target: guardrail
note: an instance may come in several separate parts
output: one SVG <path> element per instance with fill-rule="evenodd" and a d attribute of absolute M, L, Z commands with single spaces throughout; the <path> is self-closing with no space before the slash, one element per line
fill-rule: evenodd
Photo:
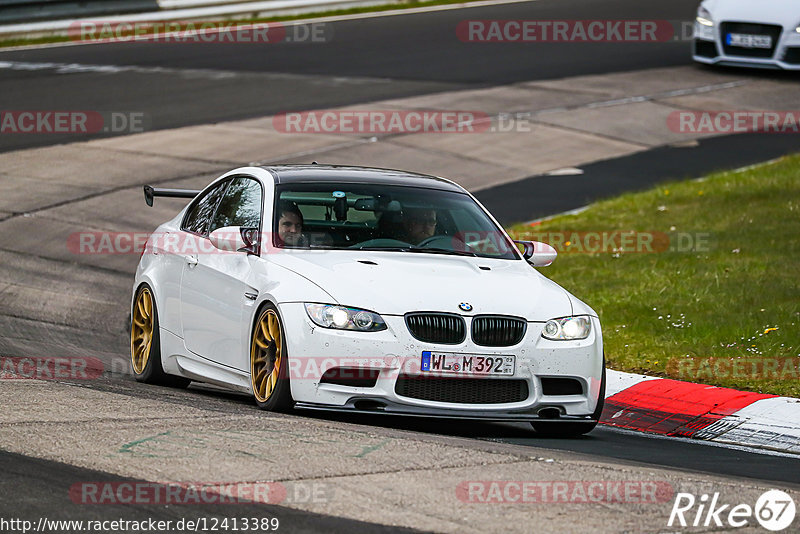
<path fill-rule="evenodd" d="M 80 1 L 70 0 L 1 0 L 0 5 L 0 24 L 6 24 L 47 20 L 55 20 L 65 18 L 154 11 L 158 11 L 160 7 L 157 0 L 84 0 Z"/>

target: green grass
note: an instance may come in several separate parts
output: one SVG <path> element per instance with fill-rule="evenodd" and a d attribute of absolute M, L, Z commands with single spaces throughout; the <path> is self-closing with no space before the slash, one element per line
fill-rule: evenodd
<path fill-rule="evenodd" d="M 43 44 L 58 43 L 70 41 L 69 37 L 54 35 L 52 36 L 46 36 L 34 38 L 19 38 L 17 37 L 0 41 L 0 48 L 4 48 L 20 46 L 27 46 Z"/>
<path fill-rule="evenodd" d="M 615 231 L 659 232 L 655 249 L 666 243 L 664 233 L 674 239 L 681 233 L 705 235 L 707 240 L 691 251 L 570 253 L 587 241 L 579 236 L 568 245 L 561 245 L 557 262 L 541 271 L 594 308 L 602 320 L 607 361 L 610 368 L 753 391 L 800 397 L 800 233 L 800 154 L 745 171 L 720 173 L 698 180 L 669 183 L 644 192 L 627 194 L 597 203 L 579 214 L 559 216 L 535 226 L 520 224 L 510 229 L 515 238 L 536 238 L 534 234 L 566 232 L 565 242 L 576 232 Z"/>
<path fill-rule="evenodd" d="M 322 17 L 339 16 L 424 7 L 468 3 L 481 0 L 386 0 L 390 3 L 373 6 L 358 7 L 293 15 L 255 18 L 240 18 L 232 16 L 221 16 L 214 19 L 218 21 L 230 20 L 242 24 L 261 22 L 279 22 L 310 19 Z M 67 35 L 54 34 L 32 38 L 18 37 L 0 40 L 0 48 L 69 42 L 74 40 Z M 190 22 L 189 18 L 180 22 Z M 153 18 L 157 21 L 157 12 Z M 103 20 L 101 16 L 95 20 Z"/>

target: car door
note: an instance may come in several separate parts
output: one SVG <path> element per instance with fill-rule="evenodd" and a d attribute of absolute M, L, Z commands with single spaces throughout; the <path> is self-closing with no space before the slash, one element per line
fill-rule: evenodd
<path fill-rule="evenodd" d="M 181 316 L 180 287 L 184 266 L 188 263 L 196 262 L 198 251 L 198 242 L 207 231 L 209 224 L 224 191 L 228 184 L 228 180 L 222 180 L 214 183 L 201 192 L 189 205 L 181 221 L 179 229 L 167 231 L 157 237 L 153 246 L 153 253 L 160 258 L 163 266 L 161 282 L 164 308 L 159 310 L 161 327 L 183 338 L 183 322 Z"/>
<path fill-rule="evenodd" d="M 229 181 L 209 223 L 201 235 L 195 233 L 194 238 L 198 240 L 198 255 L 186 260 L 181 280 L 181 311 L 185 344 L 188 350 L 202 357 L 232 368 L 244 371 L 248 369 L 247 347 L 243 346 L 242 325 L 245 318 L 246 306 L 256 298 L 257 291 L 246 283 L 252 271 L 253 262 L 258 261 L 258 256 L 236 251 L 222 251 L 214 248 L 207 236 L 216 229 L 231 226 L 260 228 L 263 210 L 263 190 L 260 182 L 249 176 L 236 176 Z"/>

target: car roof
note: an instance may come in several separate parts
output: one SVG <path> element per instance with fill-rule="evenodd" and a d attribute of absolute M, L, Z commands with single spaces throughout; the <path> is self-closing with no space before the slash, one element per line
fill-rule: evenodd
<path fill-rule="evenodd" d="M 310 164 L 312 165 L 288 165 L 266 166 L 261 167 L 274 174 L 276 184 L 333 182 L 338 183 L 379 184 L 426 188 L 464 193 L 463 188 L 447 179 L 434 176 L 399 170 L 355 166 Z"/>

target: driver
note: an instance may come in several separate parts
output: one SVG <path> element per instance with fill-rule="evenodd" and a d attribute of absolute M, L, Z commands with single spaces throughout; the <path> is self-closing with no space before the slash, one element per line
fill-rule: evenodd
<path fill-rule="evenodd" d="M 403 222 L 404 241 L 414 244 L 418 244 L 436 234 L 437 217 L 435 209 L 420 208 L 422 209 L 412 209 L 405 212 L 404 223 Z"/>
<path fill-rule="evenodd" d="M 303 246 L 305 240 L 303 234 L 303 216 L 298 206 L 293 202 L 281 201 L 278 207 L 279 211 L 278 228 L 278 246 Z"/>

